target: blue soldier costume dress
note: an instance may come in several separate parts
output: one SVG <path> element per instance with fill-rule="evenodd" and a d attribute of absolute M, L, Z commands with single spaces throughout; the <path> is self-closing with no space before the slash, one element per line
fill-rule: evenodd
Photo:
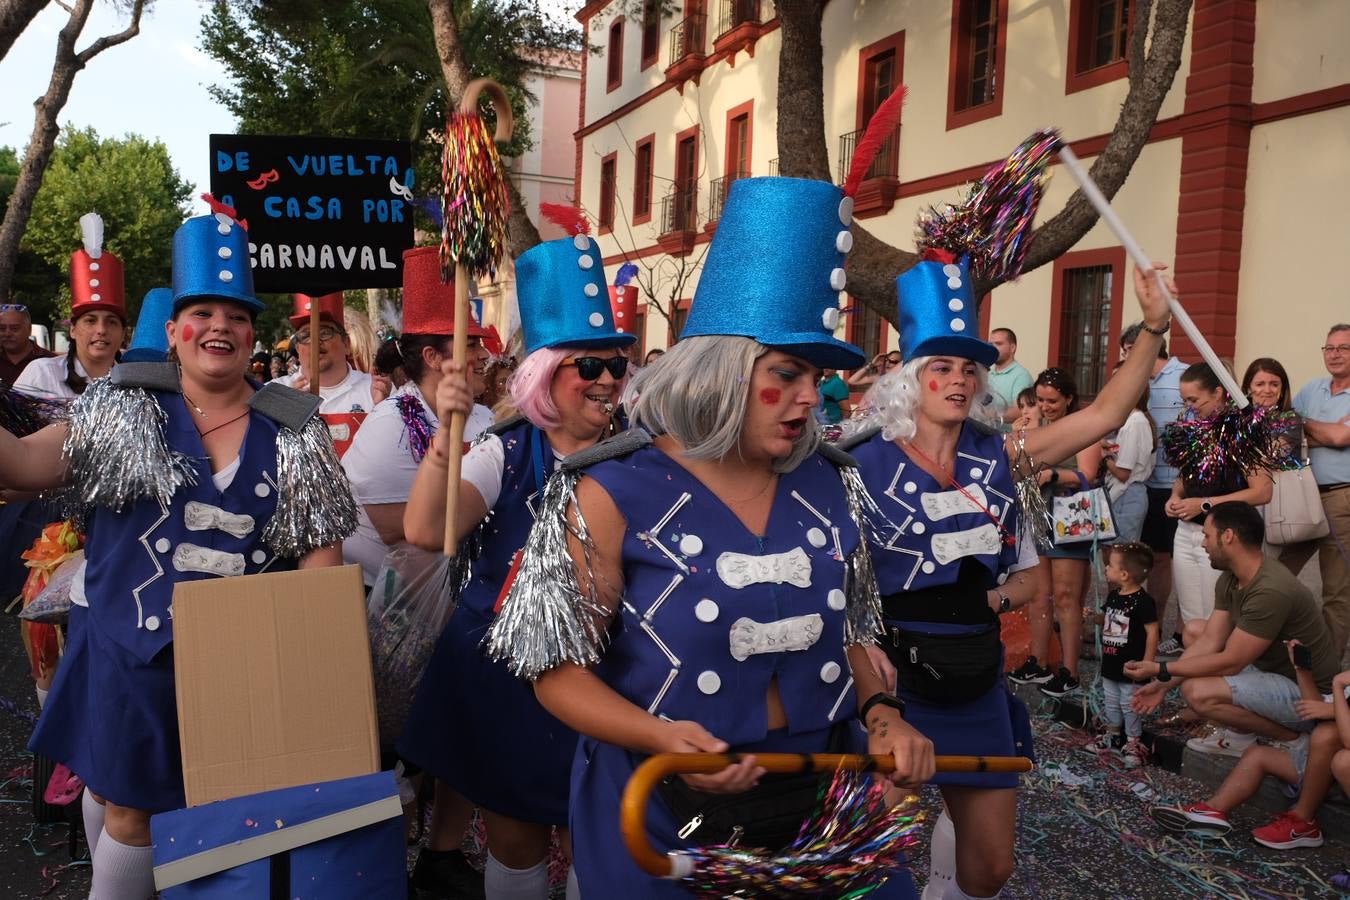
<path fill-rule="evenodd" d="M 486 442 L 499 441 L 503 462 L 499 496 L 475 535 L 481 551 L 459 604 L 443 632 L 420 685 L 398 748 L 400 755 L 428 771 L 482 808 L 522 821 L 551 825 L 567 824 L 569 774 L 578 736 L 539 705 L 531 686 L 480 649 L 515 559 L 533 525 L 540 493 L 559 462 L 543 430 L 521 417 L 494 426 L 470 454 L 487 452 Z M 615 331 L 597 245 L 583 233 L 532 247 L 517 260 L 517 289 L 527 354 L 545 348 L 627 346 L 637 338 Z"/>
<path fill-rule="evenodd" d="M 890 532 L 871 547 L 888 632 L 882 642 L 899 673 L 898 692 L 907 703 L 906 719 L 932 741 L 938 755 L 1032 756 L 1029 720 L 1024 706 L 1005 688 L 998 618 L 988 606 L 987 594 L 1021 566 L 1014 538 L 1018 533 L 1019 506 L 1002 434 L 967 419 L 958 440 L 953 483 L 940 483 L 877 429 L 870 429 L 840 444 L 856 458 L 867 490 L 889 521 Z M 901 351 L 906 361 L 923 356 L 951 354 L 987 365 L 997 357 L 993 346 L 968 334 L 978 327 L 967 260 L 949 261 L 927 259 L 898 277 Z M 1016 774 L 938 774 L 935 783 L 995 788 L 1018 786 Z"/>
<path fill-rule="evenodd" d="M 517 579 L 489 639 L 491 649 L 531 679 L 564 662 L 585 665 L 632 704 L 663 720 L 694 720 L 736 751 L 823 752 L 829 747 L 865 752 L 867 738 L 858 721 L 858 701 L 845 652 L 846 645 L 872 642 L 881 623 L 874 582 L 857 568 L 867 551 L 856 520 L 862 484 L 845 477 L 853 462 L 827 446 L 779 477 L 765 533 L 753 534 L 711 490 L 637 428 L 568 459 L 550 487 Z M 864 362 L 861 352 L 833 337 L 852 200 L 825 182 L 755 177 L 734 184 L 682 336 L 740 335 L 803 357 L 819 366 L 851 368 Z M 572 771 L 571 818 L 574 862 L 583 896 L 688 897 L 679 881 L 655 878 L 641 870 L 625 850 L 619 830 L 620 795 L 642 756 L 622 747 L 582 736 Z M 571 602 L 580 632 L 594 623 L 584 597 L 558 598 L 544 572 L 569 570 L 564 545 L 549 539 L 580 477 L 590 477 L 610 496 L 625 521 L 620 564 L 623 576 L 622 602 L 606 632 L 571 641 L 567 626 L 556 627 Z M 656 794 L 648 806 L 647 832 L 658 852 L 711 843 Z M 770 731 L 765 699 L 775 679 L 789 724 Z M 913 896 L 912 881 L 903 873 L 893 873 L 873 897 Z M 790 224 L 795 240 L 782 238 Z"/>
<path fill-rule="evenodd" d="M 184 805 L 173 670 L 173 589 L 180 582 L 291 569 L 305 553 L 339 541 L 354 528 L 355 507 L 312 398 L 288 388 L 270 385 L 254 394 L 238 461 L 215 475 L 178 384 L 177 367 L 171 363 L 140 362 L 120 364 L 107 379 L 96 380 L 73 406 L 67 447 L 75 496 L 89 509 L 83 594 L 89 611 L 75 613 L 62 665 L 30 745 L 34 752 L 65 762 L 97 794 L 118 805 L 148 811 L 170 810 Z M 246 233 L 224 214 L 191 219 L 180 228 L 174 243 L 174 299 L 177 307 L 201 299 L 227 299 L 256 310 L 262 306 L 253 296 Z M 314 478 L 288 478 L 302 465 Z"/>

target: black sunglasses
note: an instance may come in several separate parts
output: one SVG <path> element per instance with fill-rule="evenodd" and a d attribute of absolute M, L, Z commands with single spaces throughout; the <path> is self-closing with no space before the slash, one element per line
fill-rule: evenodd
<path fill-rule="evenodd" d="M 560 363 L 560 367 L 575 366 L 581 379 L 587 381 L 594 381 L 599 379 L 603 371 L 607 370 L 615 380 L 622 379 L 626 373 L 629 361 L 625 356 L 617 356 L 606 358 L 584 356 L 567 358 Z"/>

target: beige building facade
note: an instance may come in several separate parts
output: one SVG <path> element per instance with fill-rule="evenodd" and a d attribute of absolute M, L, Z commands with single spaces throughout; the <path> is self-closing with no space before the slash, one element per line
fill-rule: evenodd
<path fill-rule="evenodd" d="M 1195 0 L 1178 76 L 1115 206 L 1147 252 L 1174 265 L 1184 304 L 1218 351 L 1241 372 L 1254 357 L 1273 356 L 1286 365 L 1295 388 L 1323 373 L 1318 351 L 1328 324 L 1350 320 L 1350 295 L 1338 263 L 1350 248 L 1350 29 L 1350 4 L 1336 0 Z M 832 169 L 840 181 L 857 136 L 873 109 L 901 83 L 908 88 L 901 127 L 879 156 L 857 200 L 858 223 L 889 243 L 911 248 L 917 213 L 929 206 L 958 200 L 965 185 L 1037 128 L 1056 126 L 1088 165 L 1104 146 L 1128 87 L 1125 55 L 1133 4 L 1123 0 L 938 0 L 853 3 L 835 0 L 825 6 L 823 26 L 825 122 Z M 599 51 L 583 58 L 573 195 L 597 222 L 610 276 L 625 259 L 640 263 L 662 301 L 674 296 L 676 328 L 697 286 L 698 268 L 729 184 L 739 177 L 776 174 L 777 77 L 782 40 L 770 0 L 686 0 L 674 16 L 641 21 L 621 16 L 609 0 L 595 0 L 577 14 Z M 1137 317 L 1125 253 L 1109 230 L 1099 223 L 1065 256 L 993 291 L 982 312 L 982 328 L 1011 327 L 1019 335 L 1019 360 L 1034 372 L 1050 364 L 1068 368 L 1091 393 L 1115 358 L 1119 330 Z M 897 345 L 895 331 L 874 314 L 857 308 L 838 332 L 871 352 Z M 643 349 L 669 346 L 673 329 L 644 296 Z M 1042 206 L 1042 220 L 1062 209 L 1074 186 L 1057 166 Z M 1181 336 L 1174 349 L 1187 362 L 1200 358 Z"/>

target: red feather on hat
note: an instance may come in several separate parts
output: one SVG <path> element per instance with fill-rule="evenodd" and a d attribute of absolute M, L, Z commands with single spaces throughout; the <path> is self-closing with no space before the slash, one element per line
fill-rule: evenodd
<path fill-rule="evenodd" d="M 570 235 L 589 235 L 591 226 L 584 212 L 579 208 L 562 204 L 541 203 L 540 210 L 545 219 L 562 228 Z"/>
<path fill-rule="evenodd" d="M 851 197 L 855 195 L 883 144 L 891 136 L 899 122 L 906 91 L 905 86 L 900 86 L 879 106 L 869 122 L 862 138 L 856 146 L 849 171 L 843 187 L 844 194 Z"/>

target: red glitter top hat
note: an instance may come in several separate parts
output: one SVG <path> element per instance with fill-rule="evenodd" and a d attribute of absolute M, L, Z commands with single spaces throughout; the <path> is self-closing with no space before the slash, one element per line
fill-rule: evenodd
<path fill-rule="evenodd" d="M 117 256 L 103 248 L 103 221 L 97 213 L 88 213 L 80 218 L 84 247 L 73 254 L 70 269 L 70 276 L 72 296 L 71 321 L 86 313 L 97 311 L 113 312 L 125 323 L 129 320 L 126 309 L 123 264 Z"/>
<path fill-rule="evenodd" d="M 320 320 L 329 322 L 341 329 L 345 329 L 344 304 L 344 295 L 340 291 L 316 297 L 298 293 L 294 295 L 294 314 L 288 318 L 292 327 L 297 329 L 310 323 L 312 303 L 318 303 Z"/>
<path fill-rule="evenodd" d="M 441 280 L 441 269 L 438 246 L 412 248 L 403 253 L 403 334 L 454 335 L 455 286 L 453 281 L 444 284 Z M 468 336 L 483 338 L 489 335 L 470 313 Z"/>

